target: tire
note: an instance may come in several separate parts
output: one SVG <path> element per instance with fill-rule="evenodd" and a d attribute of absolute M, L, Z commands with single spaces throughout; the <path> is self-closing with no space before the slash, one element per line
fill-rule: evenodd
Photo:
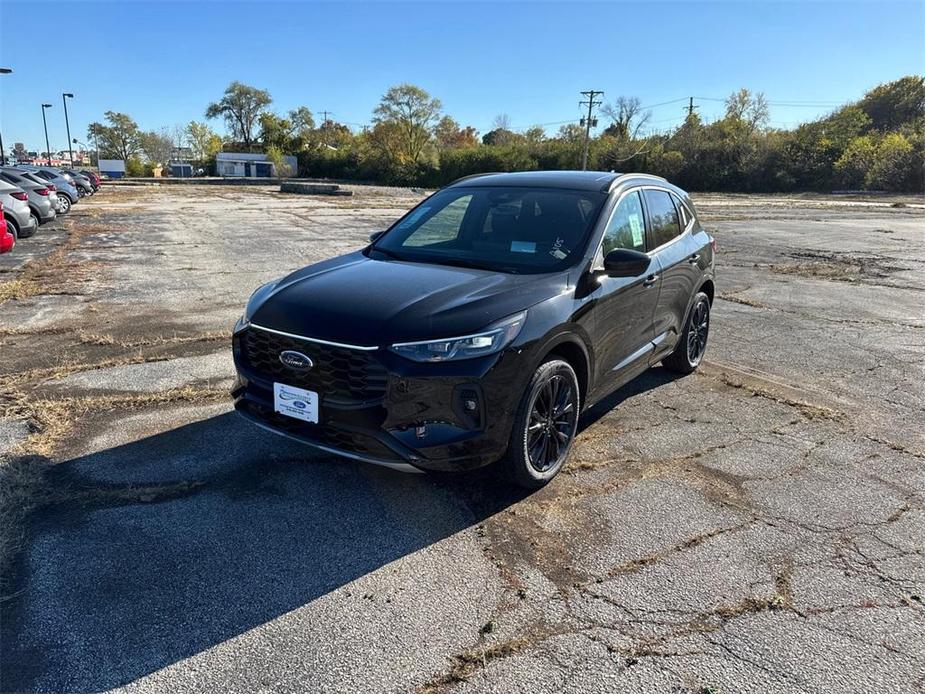
<path fill-rule="evenodd" d="M 6 218 L 8 231 L 12 234 L 16 240 L 18 240 L 23 237 L 21 237 L 18 225 L 14 219 L 10 218 Z"/>
<path fill-rule="evenodd" d="M 34 221 L 32 229 L 28 234 L 21 234 L 21 238 L 27 238 L 33 236 L 37 231 L 40 224 L 40 221 L 38 217 L 34 212 L 30 212 L 30 218 Z"/>
<path fill-rule="evenodd" d="M 698 292 L 695 296 L 682 334 L 674 351 L 669 356 L 662 360 L 663 365 L 670 370 L 682 374 L 691 374 L 700 364 L 706 350 L 710 324 L 710 303 L 709 298 L 704 292 Z"/>
<path fill-rule="evenodd" d="M 524 393 L 515 416 L 507 453 L 501 464 L 506 476 L 517 485 L 530 489 L 537 489 L 545 485 L 560 471 L 566 460 L 575 437 L 580 409 L 580 392 L 576 375 L 569 362 L 556 358 L 550 358 L 538 367 Z M 553 406 L 552 414 L 547 406 L 551 398 Z"/>
<path fill-rule="evenodd" d="M 60 214 L 66 214 L 70 211 L 71 205 L 71 201 L 67 195 L 62 195 L 58 197 L 60 201 L 61 210 Z"/>

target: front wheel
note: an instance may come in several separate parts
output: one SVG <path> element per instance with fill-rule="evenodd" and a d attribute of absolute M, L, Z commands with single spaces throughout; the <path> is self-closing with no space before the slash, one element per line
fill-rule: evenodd
<path fill-rule="evenodd" d="M 710 302 L 708 296 L 702 292 L 698 292 L 690 309 L 688 319 L 683 332 L 674 351 L 662 361 L 665 367 L 673 371 L 684 374 L 692 373 L 700 364 L 706 349 L 710 322 Z"/>
<path fill-rule="evenodd" d="M 563 360 L 554 358 L 546 361 L 536 370 L 523 396 L 515 417 L 507 454 L 503 462 L 505 469 L 512 481 L 523 487 L 535 489 L 543 486 L 558 473 L 567 458 L 577 430 L 579 407 L 579 387 L 576 375 L 570 364 Z"/>

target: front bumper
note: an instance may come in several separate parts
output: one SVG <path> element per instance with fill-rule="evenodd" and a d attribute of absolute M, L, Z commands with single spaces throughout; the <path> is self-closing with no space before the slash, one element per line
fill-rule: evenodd
<path fill-rule="evenodd" d="M 423 470 L 454 471 L 477 468 L 500 459 L 506 451 L 514 415 L 529 374 L 523 367 L 524 357 L 514 349 L 475 359 L 440 364 L 412 362 L 385 349 L 361 352 L 273 334 L 252 326 L 234 334 L 233 349 L 237 379 L 232 391 L 237 412 L 266 428 L 321 449 L 356 459 L 388 465 L 408 464 Z M 318 424 L 308 423 L 274 412 L 273 393 L 274 381 L 318 392 L 320 403 Z M 304 373 L 284 365 L 277 359 L 282 350 L 297 350 L 311 357 L 316 366 Z"/>

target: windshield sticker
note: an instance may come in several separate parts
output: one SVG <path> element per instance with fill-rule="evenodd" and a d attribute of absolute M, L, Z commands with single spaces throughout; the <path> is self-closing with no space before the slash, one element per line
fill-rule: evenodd
<path fill-rule="evenodd" d="M 405 228 L 415 223 L 430 210 L 430 206 L 425 206 L 419 208 L 413 212 L 400 223 L 397 228 Z"/>
<path fill-rule="evenodd" d="M 520 241 L 511 241 L 510 252 L 531 253 L 536 253 L 536 242 Z"/>
<path fill-rule="evenodd" d="M 561 260 L 567 257 L 567 251 L 563 251 L 562 246 L 565 240 L 560 237 L 557 237 L 550 252 L 552 256 L 559 260 Z"/>
<path fill-rule="evenodd" d="M 631 228 L 632 238 L 634 246 L 638 246 L 643 245 L 644 240 L 643 237 L 643 233 L 641 221 L 637 214 L 629 215 L 629 223 Z"/>

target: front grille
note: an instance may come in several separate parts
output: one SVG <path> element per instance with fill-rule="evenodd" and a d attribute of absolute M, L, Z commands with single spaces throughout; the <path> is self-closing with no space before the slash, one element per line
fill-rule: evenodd
<path fill-rule="evenodd" d="M 374 457 L 381 460 L 402 461 L 401 457 L 374 437 L 356 432 L 342 429 L 332 425 L 306 423 L 277 413 L 268 408 L 252 402 L 246 402 L 242 404 L 251 413 L 262 419 L 275 428 L 296 436 L 343 451 Z"/>
<path fill-rule="evenodd" d="M 364 401 L 380 398 L 385 394 L 388 376 L 384 367 L 366 351 L 330 346 L 250 328 L 240 335 L 241 354 L 247 365 L 254 373 L 267 379 L 318 392 L 321 397 Z M 292 350 L 300 352 L 311 358 L 314 363 L 313 368 L 304 370 L 289 368 L 279 360 L 280 353 L 286 350 Z"/>

